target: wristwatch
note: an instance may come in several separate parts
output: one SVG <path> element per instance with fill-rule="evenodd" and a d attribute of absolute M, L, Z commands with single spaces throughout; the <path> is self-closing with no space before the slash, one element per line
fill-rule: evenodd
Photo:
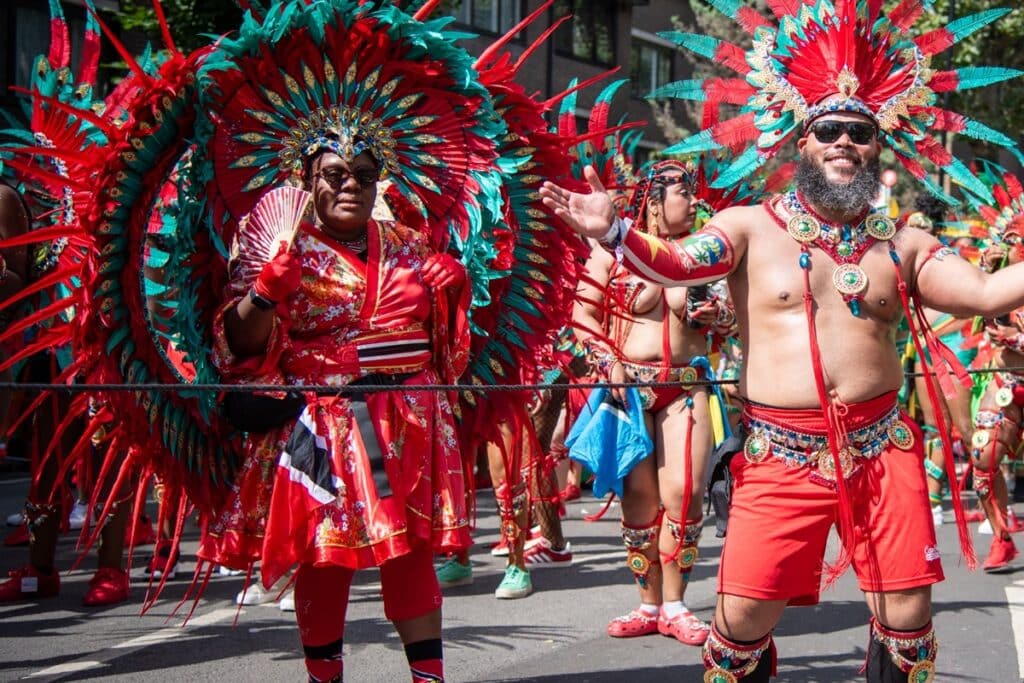
<path fill-rule="evenodd" d="M 249 294 L 249 298 L 252 304 L 258 309 L 264 311 L 268 311 L 272 310 L 276 307 L 276 303 L 258 294 L 254 289 L 250 289 Z"/>

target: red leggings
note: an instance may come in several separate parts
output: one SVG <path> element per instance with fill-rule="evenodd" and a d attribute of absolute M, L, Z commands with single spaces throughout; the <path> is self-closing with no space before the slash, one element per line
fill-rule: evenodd
<path fill-rule="evenodd" d="M 307 652 L 307 666 L 312 674 L 324 680 L 335 674 L 321 676 L 313 669 L 320 669 L 319 661 L 330 669 L 341 669 L 341 651 L 349 593 L 354 571 L 345 567 L 302 564 L 297 571 L 294 594 L 297 620 L 302 643 Z M 385 616 L 391 621 L 402 621 L 423 616 L 441 607 L 442 600 L 430 549 L 417 549 L 408 554 L 385 562 L 380 569 Z M 312 651 L 322 656 L 309 656 Z"/>

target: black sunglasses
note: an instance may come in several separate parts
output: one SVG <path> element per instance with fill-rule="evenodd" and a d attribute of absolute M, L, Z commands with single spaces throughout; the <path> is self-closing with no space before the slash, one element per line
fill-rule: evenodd
<path fill-rule="evenodd" d="M 349 177 L 354 178 L 359 185 L 365 189 L 376 184 L 379 179 L 379 173 L 378 169 L 363 168 L 350 171 L 338 169 L 329 169 L 317 172 L 315 175 L 323 180 L 333 190 L 339 191 Z"/>
<path fill-rule="evenodd" d="M 836 142 L 845 132 L 853 143 L 859 145 L 869 144 L 878 134 L 878 129 L 874 124 L 863 122 L 827 120 L 813 123 L 809 128 L 809 132 L 814 134 L 819 142 L 827 144 Z"/>

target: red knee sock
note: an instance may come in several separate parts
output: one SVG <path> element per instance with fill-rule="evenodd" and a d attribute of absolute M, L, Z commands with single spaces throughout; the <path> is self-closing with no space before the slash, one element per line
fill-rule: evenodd
<path fill-rule="evenodd" d="M 443 653 L 442 640 L 438 638 L 419 641 L 405 645 L 405 651 L 409 665 L 413 683 L 443 683 L 444 679 L 443 664 Z"/>
<path fill-rule="evenodd" d="M 343 666 L 342 655 L 345 616 L 347 609 L 348 593 L 353 571 L 337 567 L 316 568 L 306 563 L 299 567 L 294 593 L 297 618 L 310 682 L 342 681 Z"/>

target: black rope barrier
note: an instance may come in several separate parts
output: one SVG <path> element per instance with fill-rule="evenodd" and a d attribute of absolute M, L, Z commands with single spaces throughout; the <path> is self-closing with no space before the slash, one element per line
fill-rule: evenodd
<path fill-rule="evenodd" d="M 424 391 L 485 393 L 524 392 L 588 389 L 597 386 L 608 388 L 642 387 L 647 388 L 669 388 L 678 387 L 683 383 L 676 381 L 672 382 L 616 382 L 491 385 L 471 384 L 408 384 L 392 385 L 360 384 L 352 386 L 320 385 L 232 384 L 220 383 L 148 383 L 140 384 L 118 383 L 79 383 L 71 384 L 0 382 L 0 392 L 11 391 L 37 392 L 44 391 L 57 391 L 73 393 L 90 392 L 117 392 L 146 391 L 169 392 L 204 392 L 259 393 L 297 391 L 322 395 L 342 395 L 356 393 L 360 394 L 393 391 Z M 740 381 L 732 379 L 701 379 L 686 382 L 684 386 L 736 386 Z M 989 374 L 999 372 L 1024 375 L 1024 366 L 992 369 L 968 369 L 967 374 Z M 902 373 L 905 379 L 921 377 L 937 373 Z"/>

